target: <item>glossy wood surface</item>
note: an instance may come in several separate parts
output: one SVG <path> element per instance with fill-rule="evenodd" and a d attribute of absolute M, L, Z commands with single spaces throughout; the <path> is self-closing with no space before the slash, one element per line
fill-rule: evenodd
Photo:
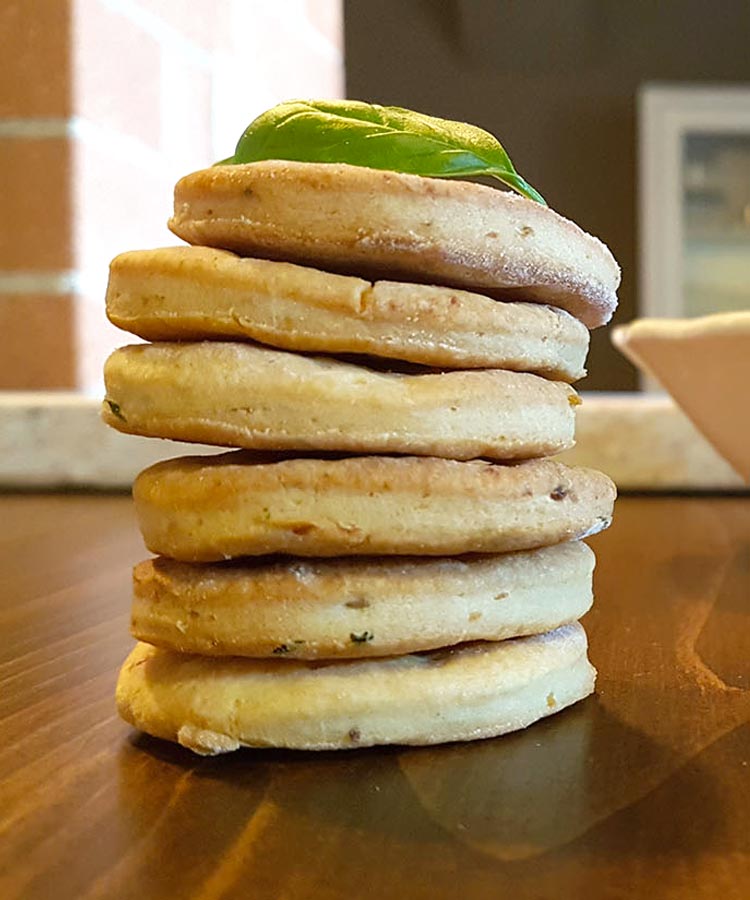
<path fill-rule="evenodd" d="M 0 496 L 0 898 L 15 898 L 182 898 L 286 898 L 554 898 L 745 899 L 750 895 L 750 499 L 737 497 L 693 498 L 620 498 L 614 528 L 591 541 L 598 555 L 596 608 L 585 619 L 599 676 L 597 696 L 524 732 L 484 742 L 420 749 L 392 748 L 317 754 L 249 750 L 209 760 L 133 732 L 117 719 L 112 700 L 117 668 L 128 649 L 129 567 L 144 555 L 128 498 L 121 497 Z"/>

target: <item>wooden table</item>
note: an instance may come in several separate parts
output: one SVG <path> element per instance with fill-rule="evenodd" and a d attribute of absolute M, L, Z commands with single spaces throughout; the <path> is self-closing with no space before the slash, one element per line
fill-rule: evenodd
<path fill-rule="evenodd" d="M 79 496 L 0 496 L 0 898 L 15 898 L 181 898 L 494 898 L 635 898 L 750 898 L 750 498 L 625 497 L 619 500 L 615 527 L 592 541 L 598 555 L 597 604 L 586 620 L 599 677 L 597 696 L 520 734 L 472 744 L 422 749 L 389 748 L 313 755 L 250 750 L 203 760 L 181 749 L 134 733 L 116 717 L 112 699 L 117 667 L 128 650 L 129 567 L 143 554 L 128 498 Z"/>

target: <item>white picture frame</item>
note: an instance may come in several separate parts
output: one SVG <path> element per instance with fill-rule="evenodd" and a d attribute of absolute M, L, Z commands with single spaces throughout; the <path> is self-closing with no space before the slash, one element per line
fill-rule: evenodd
<path fill-rule="evenodd" d="M 683 317 L 684 307 L 681 290 L 683 232 L 682 207 L 682 176 L 681 157 L 684 138 L 690 132 L 750 134 L 750 84 L 719 87 L 649 84 L 642 86 L 638 96 L 639 224 L 639 316 Z"/>
<path fill-rule="evenodd" d="M 637 99 L 638 129 L 638 220 L 639 228 L 638 317 L 681 318 L 685 316 L 684 279 L 683 275 L 685 228 L 683 217 L 683 178 L 682 155 L 687 134 L 750 134 L 750 84 L 718 86 L 647 84 L 640 88 Z M 658 386 L 647 376 L 641 376 L 641 388 L 647 391 L 657 390 Z"/>

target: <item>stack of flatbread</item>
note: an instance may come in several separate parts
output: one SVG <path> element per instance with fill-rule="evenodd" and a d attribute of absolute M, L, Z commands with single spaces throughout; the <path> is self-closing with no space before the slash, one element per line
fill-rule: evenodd
<path fill-rule="evenodd" d="M 346 165 L 270 161 L 217 167 L 191 174 L 177 183 L 171 229 L 192 246 L 125 253 L 112 262 L 107 304 L 112 322 L 148 341 L 115 351 L 106 364 L 105 421 L 122 432 L 230 447 L 231 453 L 172 459 L 141 472 L 133 489 L 145 545 L 158 556 L 135 567 L 132 630 L 139 642 L 122 669 L 118 689 L 119 712 L 136 727 L 206 755 L 254 745 L 328 750 L 391 743 L 422 744 L 488 737 L 521 728 L 590 694 L 595 680 L 580 619 L 592 602 L 593 553 L 581 540 L 609 525 L 616 490 L 605 474 L 564 465 L 548 458 L 572 445 L 578 396 L 570 384 L 583 375 L 589 329 L 607 321 L 615 308 L 620 269 L 603 244 L 545 206 L 494 188 Z"/>

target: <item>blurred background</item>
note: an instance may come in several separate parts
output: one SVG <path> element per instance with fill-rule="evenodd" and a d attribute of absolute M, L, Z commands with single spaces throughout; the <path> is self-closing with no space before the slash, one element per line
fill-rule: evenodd
<path fill-rule="evenodd" d="M 4 339 L 0 362 L 0 390 L 73 390 L 99 395 L 103 358 L 127 338 L 107 324 L 102 309 L 108 262 L 119 251 L 176 243 L 166 228 L 174 182 L 182 175 L 230 154 L 243 128 L 262 110 L 289 97 L 350 97 L 403 106 L 484 126 L 501 138 L 520 172 L 546 196 L 550 205 L 608 243 L 624 269 L 617 322 L 642 314 L 686 315 L 750 306 L 750 6 L 747 0 L 629 0 L 377 0 L 0 0 L 3 73 L 0 79 L 0 323 Z M 636 372 L 611 346 L 605 329 L 594 333 L 585 390 L 631 390 L 637 388 Z"/>

